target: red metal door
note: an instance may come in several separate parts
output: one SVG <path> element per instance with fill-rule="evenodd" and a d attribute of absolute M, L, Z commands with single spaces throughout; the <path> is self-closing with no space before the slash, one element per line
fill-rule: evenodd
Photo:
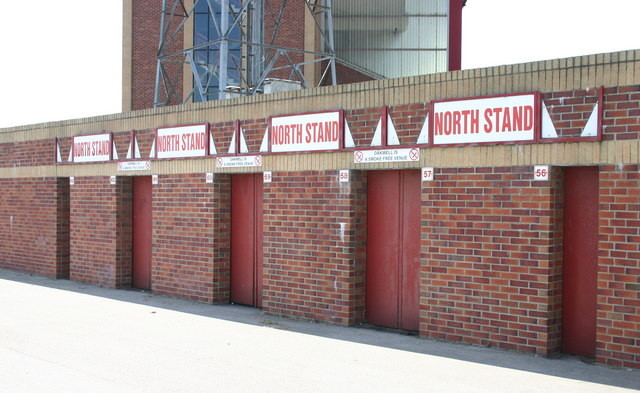
<path fill-rule="evenodd" d="M 419 330 L 419 288 L 420 264 L 421 208 L 421 171 L 401 171 L 402 203 L 400 208 L 402 220 L 400 227 L 402 244 L 399 250 L 401 263 L 400 268 L 402 280 L 400 289 L 401 293 L 400 314 L 400 328 L 415 331 Z"/>
<path fill-rule="evenodd" d="M 262 212 L 263 189 L 262 176 L 254 174 L 232 175 L 231 233 L 231 302 L 258 307 L 262 306 Z"/>
<path fill-rule="evenodd" d="M 565 169 L 564 231 L 563 250 L 563 287 L 562 342 L 563 352 L 589 357 L 595 357 L 597 292 L 598 218 L 598 167 L 573 167 Z"/>
<path fill-rule="evenodd" d="M 134 177 L 133 182 L 133 256 L 132 279 L 132 286 L 136 288 L 145 289 L 151 289 L 151 261 L 152 239 L 152 184 L 150 175 L 145 177 Z"/>
<path fill-rule="evenodd" d="M 367 319 L 371 324 L 408 330 L 419 330 L 419 278 L 420 254 L 420 171 L 377 171 L 368 173 L 367 257 L 367 292 L 366 299 Z"/>

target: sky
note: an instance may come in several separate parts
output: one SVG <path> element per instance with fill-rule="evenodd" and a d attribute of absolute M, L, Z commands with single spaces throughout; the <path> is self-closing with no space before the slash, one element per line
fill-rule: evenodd
<path fill-rule="evenodd" d="M 31 0 L 27 1 L 4 1 L 0 18 L 0 128 L 7 127 L 117 113 L 121 111 L 122 61 L 122 0 L 89 1 L 85 0 Z M 518 63 L 640 48 L 640 0 L 468 0 L 463 12 L 462 67 L 466 69 Z"/>

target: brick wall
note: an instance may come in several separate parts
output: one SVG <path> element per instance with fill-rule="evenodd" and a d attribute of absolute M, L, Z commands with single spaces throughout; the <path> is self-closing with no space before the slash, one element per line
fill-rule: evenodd
<path fill-rule="evenodd" d="M 22 142 L 16 142 L 0 144 L 0 167 L 21 167 L 45 165 L 50 165 L 54 163 L 55 157 L 55 145 L 53 139 L 45 140 Z"/>
<path fill-rule="evenodd" d="M 382 108 L 368 108 L 366 109 L 358 109 L 345 111 L 345 121 L 349 127 L 356 147 L 370 147 L 377 125 L 381 118 L 383 113 Z"/>
<path fill-rule="evenodd" d="M 152 290 L 156 293 L 185 298 L 208 303 L 229 301 L 230 243 L 230 180 L 228 176 L 218 174 L 214 184 L 206 184 L 204 174 L 159 176 L 159 184 L 153 186 L 153 213 Z"/>
<path fill-rule="evenodd" d="M 338 173 L 334 171 L 301 171 L 303 172 L 273 173 L 273 182 L 264 185 L 264 292 L 263 309 L 269 312 L 344 324 L 351 324 L 362 321 L 364 316 L 364 266 L 366 215 L 366 178 L 362 172 L 352 171 L 352 183 L 338 183 Z"/>
<path fill-rule="evenodd" d="M 603 139 L 608 140 L 619 140 L 638 139 L 640 132 L 640 85 L 633 85 L 631 86 L 625 86 L 613 87 L 604 89 L 604 108 L 603 127 L 605 131 L 603 134 Z"/>
<path fill-rule="evenodd" d="M 162 5 L 162 0 L 137 0 L 132 2 L 132 43 L 131 47 L 132 54 L 131 63 L 132 67 L 131 76 L 131 110 L 152 108 L 153 104 L 157 61 L 157 55 L 160 38 L 160 28 Z M 180 64 L 165 63 L 167 74 L 171 76 L 171 81 L 179 97 L 170 101 L 171 106 L 182 102 L 182 68 Z M 170 45 L 170 51 L 176 51 L 183 48 L 183 35 L 181 30 Z M 167 24 L 174 27 L 181 23 L 183 18 L 175 17 L 171 20 L 167 19 Z M 172 2 L 168 2 L 168 6 L 172 7 Z M 180 14 L 179 7 L 175 14 Z"/>
<path fill-rule="evenodd" d="M 567 142 L 423 148 L 420 162 L 357 164 L 351 151 L 304 154 L 265 154 L 262 169 L 273 171 L 274 180 L 264 186 L 264 309 L 271 312 L 344 324 L 360 323 L 364 315 L 366 252 L 366 170 L 436 168 L 435 181 L 422 183 L 421 335 L 546 354 L 559 349 L 561 327 L 563 166 L 597 165 L 600 169 L 600 215 L 596 361 L 618 366 L 640 367 L 638 359 L 639 252 L 638 247 L 640 170 L 640 88 L 636 72 L 640 51 L 614 54 L 400 79 L 238 100 L 169 108 L 3 130 L 0 135 L 0 265 L 13 269 L 118 287 L 131 285 L 131 178 L 119 177 L 116 186 L 109 185 L 109 175 L 120 175 L 114 162 L 53 166 L 53 142 L 57 136 L 64 161 L 68 155 L 72 137 L 112 129 L 119 154 L 125 156 L 131 130 L 135 128 L 143 158 L 149 155 L 156 127 L 211 121 L 218 151 L 226 154 L 237 117 L 242 123 L 251 152 L 257 151 L 270 114 L 299 113 L 343 108 L 357 147 L 368 147 L 386 104 L 403 144 L 413 144 L 427 114 L 429 100 L 540 90 L 560 137 L 576 137 L 593 109 L 597 86 L 604 84 L 604 141 Z M 215 157 L 196 159 L 151 161 L 151 170 L 139 174 L 160 176 L 160 184 L 154 188 L 153 291 L 208 302 L 229 301 L 229 199 L 231 174 L 259 169 L 215 167 Z M 535 164 L 548 164 L 552 166 L 551 182 L 532 182 L 532 171 Z M 352 183 L 337 183 L 337 168 L 351 168 Z M 215 183 L 206 185 L 203 173 L 215 171 Z M 75 176 L 76 185 L 68 187 L 68 176 Z"/>
<path fill-rule="evenodd" d="M 116 185 L 110 185 L 109 176 L 98 177 L 75 177 L 75 184 L 70 187 L 70 203 L 71 207 L 70 218 L 70 278 L 75 281 L 85 282 L 110 287 L 127 287 L 131 285 L 132 251 L 132 179 L 125 177 L 118 177 Z"/>
<path fill-rule="evenodd" d="M 532 182 L 532 168 L 525 167 L 500 168 L 471 168 L 443 169 L 436 173 L 435 181 L 427 183 L 423 188 L 422 231 L 421 334 L 429 337 L 547 354 L 559 349 L 561 290 L 561 224 L 560 220 L 562 189 L 558 181 Z"/>
<path fill-rule="evenodd" d="M 619 166 L 603 166 L 600 170 L 600 193 L 599 197 L 600 209 L 600 232 L 598 270 L 598 296 L 596 357 L 598 361 L 615 366 L 640 368 L 640 181 L 639 165 L 621 165 Z"/>
<path fill-rule="evenodd" d="M 30 178 L 28 179 L 0 179 L 0 267 L 30 273 L 59 278 L 68 278 L 69 229 L 66 220 L 68 216 L 68 179 L 44 178 Z"/>

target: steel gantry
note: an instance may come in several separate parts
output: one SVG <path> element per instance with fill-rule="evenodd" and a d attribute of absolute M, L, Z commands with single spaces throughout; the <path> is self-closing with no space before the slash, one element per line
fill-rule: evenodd
<path fill-rule="evenodd" d="M 273 79 L 284 80 L 305 88 L 336 83 L 336 60 L 333 33 L 332 0 L 163 0 L 161 16 L 154 98 L 154 107 L 191 102 L 228 98 L 243 95 L 262 94 L 265 90 L 265 84 Z M 310 43 L 304 36 L 295 43 L 291 38 L 291 29 L 286 28 L 287 23 L 304 24 L 304 35 L 312 34 Z M 293 7 L 304 7 L 305 20 L 292 20 L 290 13 Z"/>

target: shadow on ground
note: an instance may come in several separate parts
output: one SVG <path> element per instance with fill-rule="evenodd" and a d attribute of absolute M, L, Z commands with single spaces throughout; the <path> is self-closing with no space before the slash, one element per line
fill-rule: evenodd
<path fill-rule="evenodd" d="M 91 296 L 96 296 L 113 300 L 132 303 L 223 320 L 333 339 L 429 355 L 552 376 L 631 389 L 640 389 L 640 370 L 613 368 L 594 364 L 587 360 L 563 354 L 551 358 L 491 348 L 461 344 L 449 343 L 420 338 L 412 334 L 369 326 L 347 327 L 270 315 L 254 308 L 238 305 L 212 305 L 155 295 L 145 291 L 130 289 L 118 290 L 65 280 L 61 280 L 0 269 L 0 279 L 40 286 Z"/>

